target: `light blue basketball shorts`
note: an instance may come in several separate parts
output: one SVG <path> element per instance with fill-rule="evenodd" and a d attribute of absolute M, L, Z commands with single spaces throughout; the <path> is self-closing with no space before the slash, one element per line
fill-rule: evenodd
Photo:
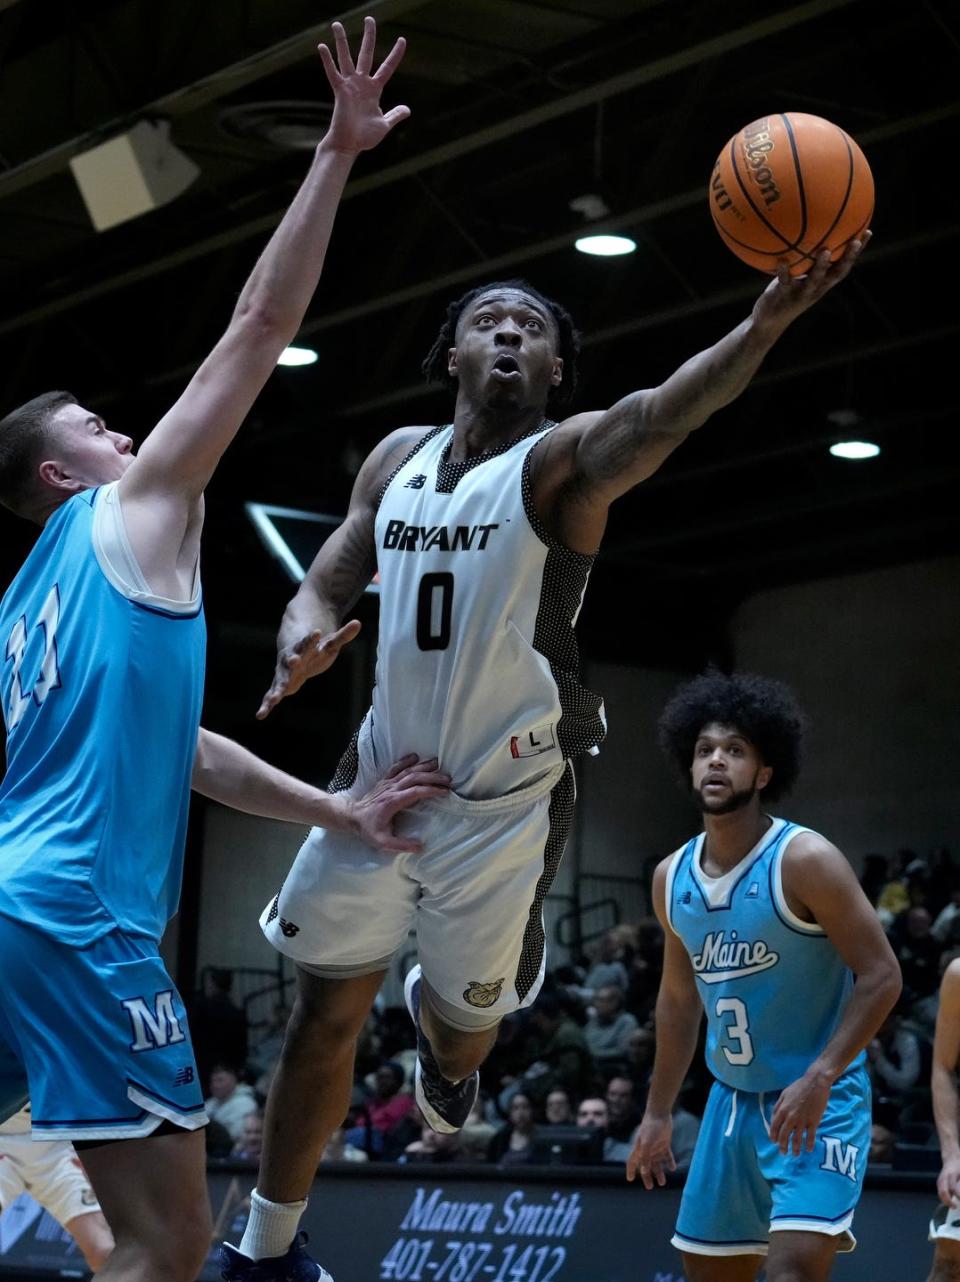
<path fill-rule="evenodd" d="M 783 1154 L 770 1138 L 769 1126 L 780 1092 L 754 1094 L 738 1091 L 716 1081 L 711 1090 L 684 1191 L 672 1244 L 683 1252 L 706 1255 L 766 1254 L 771 1231 L 805 1231 L 841 1237 L 838 1252 L 850 1251 L 857 1245 L 850 1229 L 867 1167 L 871 1129 L 870 1083 L 862 1066 L 844 1072 L 831 1091 L 812 1153 Z"/>
<path fill-rule="evenodd" d="M 152 941 L 114 931 L 84 949 L 68 946 L 35 929 L 0 914 L 0 1117 L 10 1116 L 29 1096 L 32 1106 L 32 1135 L 43 1139 L 108 1140 L 149 1136 L 165 1119 L 191 1131 L 207 1121 L 183 1004 Z"/>

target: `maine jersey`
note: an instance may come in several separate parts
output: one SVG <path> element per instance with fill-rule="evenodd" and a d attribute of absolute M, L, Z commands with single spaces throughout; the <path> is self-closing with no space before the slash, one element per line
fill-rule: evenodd
<path fill-rule="evenodd" d="M 594 559 L 563 548 L 542 528 L 531 503 L 528 462 L 531 449 L 555 425 L 549 424 L 503 450 L 451 465 L 452 426 L 428 433 L 388 481 L 380 501 L 375 528 L 381 597 L 379 647 L 372 711 L 373 750 L 382 765 L 414 751 L 424 758 L 436 756 L 452 777 L 454 791 L 472 800 L 491 799 L 519 789 L 570 757 L 598 744 L 606 731 L 602 700 L 581 685 L 574 628 Z"/>
<path fill-rule="evenodd" d="M 852 991 L 853 976 L 820 927 L 796 917 L 785 900 L 781 878 L 782 857 L 791 839 L 807 829 L 777 818 L 754 849 L 720 879 L 707 876 L 701 868 L 703 833 L 676 853 L 667 871 L 666 908 L 669 924 L 682 941 L 690 957 L 707 1018 L 707 1062 L 716 1079 L 735 1089 L 758 1093 L 781 1089 L 801 1076 L 826 1045 L 836 1029 Z M 850 1067 L 862 1063 L 862 1054 Z"/>
<path fill-rule="evenodd" d="M 117 502 L 114 486 L 71 497 L 52 516 L 0 605 L 0 694 L 6 731 L 7 772 L 0 787 L 0 912 L 76 946 L 85 946 L 115 928 L 158 939 L 179 898 L 191 771 L 196 748 L 203 684 L 206 634 L 199 600 L 166 608 L 146 592 L 127 596 L 94 538 L 95 520 Z"/>

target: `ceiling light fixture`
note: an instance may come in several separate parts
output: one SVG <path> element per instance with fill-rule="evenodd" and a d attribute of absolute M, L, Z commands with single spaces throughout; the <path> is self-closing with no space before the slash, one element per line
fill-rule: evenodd
<path fill-rule="evenodd" d="M 634 252 L 637 247 L 636 243 L 633 239 L 624 236 L 605 234 L 595 234 L 576 239 L 575 248 L 582 253 L 605 257 L 620 256 Z"/>
<path fill-rule="evenodd" d="M 880 454 L 880 448 L 876 443 L 860 440 L 849 440 L 834 443 L 829 447 L 829 451 L 832 456 L 848 460 L 863 460 L 873 458 Z"/>
<path fill-rule="evenodd" d="M 318 360 L 318 354 L 314 349 L 297 346 L 289 346 L 281 353 L 276 364 L 287 367 L 299 367 L 313 364 Z"/>

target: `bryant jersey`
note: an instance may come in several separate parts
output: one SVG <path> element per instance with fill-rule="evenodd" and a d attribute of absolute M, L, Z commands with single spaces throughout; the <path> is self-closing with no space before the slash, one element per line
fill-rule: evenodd
<path fill-rule="evenodd" d="M 196 749 L 203 684 L 206 633 L 198 593 L 190 604 L 169 603 L 169 610 L 146 593 L 126 596 L 94 535 L 95 522 L 116 504 L 116 486 L 83 492 L 67 501 L 52 516 L 0 605 L 0 692 L 7 735 L 7 771 L 0 788 L 0 911 L 72 945 L 85 946 L 116 927 L 158 940 L 178 902 L 192 767 Z"/>
<path fill-rule="evenodd" d="M 439 428 L 427 434 L 387 482 L 378 509 L 375 531 L 381 590 L 379 645 L 372 713 L 374 748 L 381 766 L 414 751 L 424 758 L 436 756 L 452 777 L 454 790 L 472 800 L 491 799 L 519 789 L 568 757 L 596 746 L 606 732 L 602 700 L 582 687 L 574 628 L 594 558 L 573 552 L 552 539 L 533 510 L 528 472 L 530 450 L 556 425 L 548 424 L 509 446 L 454 465 L 448 461 L 454 428 Z"/>
<path fill-rule="evenodd" d="M 707 1063 L 715 1077 L 732 1088 L 754 1093 L 781 1089 L 802 1075 L 834 1034 L 852 990 L 853 976 L 820 927 L 796 917 L 787 904 L 780 879 L 783 854 L 792 837 L 809 830 L 777 818 L 752 851 L 722 878 L 709 877 L 701 869 L 703 833 L 675 854 L 668 868 L 665 893 L 668 922 L 689 953 L 707 1018 Z"/>

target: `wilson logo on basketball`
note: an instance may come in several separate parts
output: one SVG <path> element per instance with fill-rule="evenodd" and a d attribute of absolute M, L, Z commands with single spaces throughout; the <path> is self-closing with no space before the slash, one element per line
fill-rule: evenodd
<path fill-rule="evenodd" d="M 488 983 L 472 981 L 468 983 L 468 987 L 463 993 L 463 999 L 473 1006 L 483 1009 L 490 1007 L 498 1000 L 501 995 L 505 977 L 496 981 Z"/>
<path fill-rule="evenodd" d="M 749 125 L 743 131 L 745 160 L 752 177 L 760 189 L 765 204 L 768 208 L 782 197 L 777 186 L 772 169 L 768 162 L 768 154 L 774 150 L 774 143 L 770 135 L 768 119 L 764 118 Z"/>
<path fill-rule="evenodd" d="M 718 163 L 714 170 L 711 182 L 711 190 L 712 198 L 721 212 L 729 210 L 733 207 L 733 202 L 725 188 Z"/>

